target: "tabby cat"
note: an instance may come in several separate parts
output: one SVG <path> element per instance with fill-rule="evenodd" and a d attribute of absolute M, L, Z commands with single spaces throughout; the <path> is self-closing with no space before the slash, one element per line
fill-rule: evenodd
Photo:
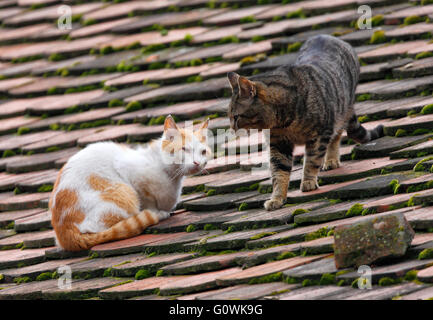
<path fill-rule="evenodd" d="M 139 234 L 147 227 L 169 217 L 180 197 L 184 176 L 203 170 L 211 153 L 207 143 L 207 131 L 208 121 L 204 122 L 198 130 L 179 129 L 170 115 L 164 122 L 164 132 L 161 138 L 150 143 L 145 147 L 140 146 L 134 149 L 126 145 L 110 142 L 99 142 L 88 146 L 70 158 L 58 174 L 49 203 L 52 214 L 52 224 L 56 234 L 57 244 L 65 250 L 74 251 L 88 249 L 97 244 L 131 237 Z"/>
<path fill-rule="evenodd" d="M 281 207 L 286 200 L 289 181 L 293 161 L 292 156 L 294 145 L 305 145 L 305 154 L 301 190 L 305 192 L 318 189 L 317 177 L 320 169 L 329 170 L 339 167 L 339 146 L 343 130 L 347 131 L 348 137 L 360 143 L 365 143 L 383 136 L 383 126 L 380 125 L 369 131 L 360 124 L 354 111 L 355 92 L 360 72 L 360 67 L 356 53 L 349 44 L 332 36 L 318 35 L 308 39 L 301 48 L 294 63 L 281 66 L 273 71 L 252 76 L 248 79 L 233 72 L 227 74 L 233 92 L 228 112 L 232 129 L 270 129 L 270 164 L 273 188 L 272 198 L 265 203 L 266 210 L 273 210 Z"/>

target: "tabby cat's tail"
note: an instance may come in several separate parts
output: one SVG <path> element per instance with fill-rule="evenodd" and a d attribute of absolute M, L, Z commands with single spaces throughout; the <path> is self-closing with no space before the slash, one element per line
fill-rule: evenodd
<path fill-rule="evenodd" d="M 144 210 L 140 213 L 130 217 L 117 223 L 110 228 L 101 232 L 95 233 L 80 233 L 77 228 L 70 229 L 66 232 L 70 234 L 62 234 L 62 240 L 68 240 L 66 241 L 61 241 L 60 244 L 66 251 L 75 251 L 86 250 L 96 245 L 111 241 L 119 240 L 129 238 L 141 234 L 144 229 L 159 222 L 159 217 L 153 212 Z"/>
<path fill-rule="evenodd" d="M 379 138 L 384 136 L 383 127 L 383 125 L 379 125 L 374 128 L 375 129 L 368 130 L 363 127 L 359 122 L 356 116 L 357 115 L 353 115 L 349 122 L 348 128 L 347 129 L 347 133 L 348 137 L 360 143 L 365 143 Z"/>

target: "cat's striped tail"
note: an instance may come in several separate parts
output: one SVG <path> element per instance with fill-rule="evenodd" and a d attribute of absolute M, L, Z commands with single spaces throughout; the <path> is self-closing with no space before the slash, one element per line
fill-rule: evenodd
<path fill-rule="evenodd" d="M 383 125 L 377 125 L 374 129 L 368 130 L 363 127 L 359 122 L 355 113 L 350 120 L 348 125 L 347 132 L 348 137 L 360 143 L 365 143 L 379 138 L 384 136 Z"/>
<path fill-rule="evenodd" d="M 80 251 L 89 249 L 96 245 L 111 241 L 120 240 L 136 236 L 142 233 L 143 230 L 150 226 L 158 223 L 160 219 L 156 213 L 146 210 L 144 210 L 136 215 L 130 217 L 117 223 L 108 229 L 97 233 L 80 233 L 77 227 L 65 229 L 58 239 L 59 243 L 64 250 L 71 251 Z"/>

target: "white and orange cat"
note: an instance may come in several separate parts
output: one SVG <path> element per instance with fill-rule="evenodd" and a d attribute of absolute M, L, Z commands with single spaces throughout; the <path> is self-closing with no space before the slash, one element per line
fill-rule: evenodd
<path fill-rule="evenodd" d="M 161 138 L 153 141 L 146 146 L 134 149 L 122 144 L 111 142 L 103 142 L 91 144 L 70 158 L 58 174 L 49 203 L 49 207 L 52 213 L 52 224 L 56 234 L 57 244 L 65 250 L 70 251 L 84 250 L 101 243 L 128 238 L 138 235 L 147 227 L 169 217 L 179 200 L 184 176 L 197 173 L 203 170 L 211 154 L 207 141 L 207 131 L 208 121 L 204 122 L 197 130 L 179 129 L 170 115 L 164 122 L 164 132 Z"/>

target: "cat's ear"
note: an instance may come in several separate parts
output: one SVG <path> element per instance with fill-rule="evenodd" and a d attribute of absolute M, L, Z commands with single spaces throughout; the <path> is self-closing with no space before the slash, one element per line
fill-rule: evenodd
<path fill-rule="evenodd" d="M 253 82 L 242 76 L 240 76 L 238 80 L 240 92 L 240 97 L 243 98 L 251 98 L 255 96 L 257 92 L 256 86 Z"/>
<path fill-rule="evenodd" d="M 170 115 L 169 115 L 165 118 L 164 125 L 164 131 L 166 131 L 170 129 L 173 129 L 178 130 L 178 128 L 172 116 Z"/>
<path fill-rule="evenodd" d="M 179 134 L 179 130 L 174 120 L 171 115 L 168 115 L 165 120 L 164 125 L 164 135 L 166 140 L 173 141 Z"/>
<path fill-rule="evenodd" d="M 227 75 L 227 77 L 232 88 L 233 95 L 239 92 L 239 84 L 238 80 L 240 76 L 236 73 L 233 72 L 229 72 Z"/>
<path fill-rule="evenodd" d="M 207 120 L 203 122 L 199 128 L 195 132 L 196 137 L 198 137 L 201 143 L 202 141 L 202 143 L 206 142 L 207 138 L 207 130 L 209 122 L 209 118 L 207 118 Z"/>

